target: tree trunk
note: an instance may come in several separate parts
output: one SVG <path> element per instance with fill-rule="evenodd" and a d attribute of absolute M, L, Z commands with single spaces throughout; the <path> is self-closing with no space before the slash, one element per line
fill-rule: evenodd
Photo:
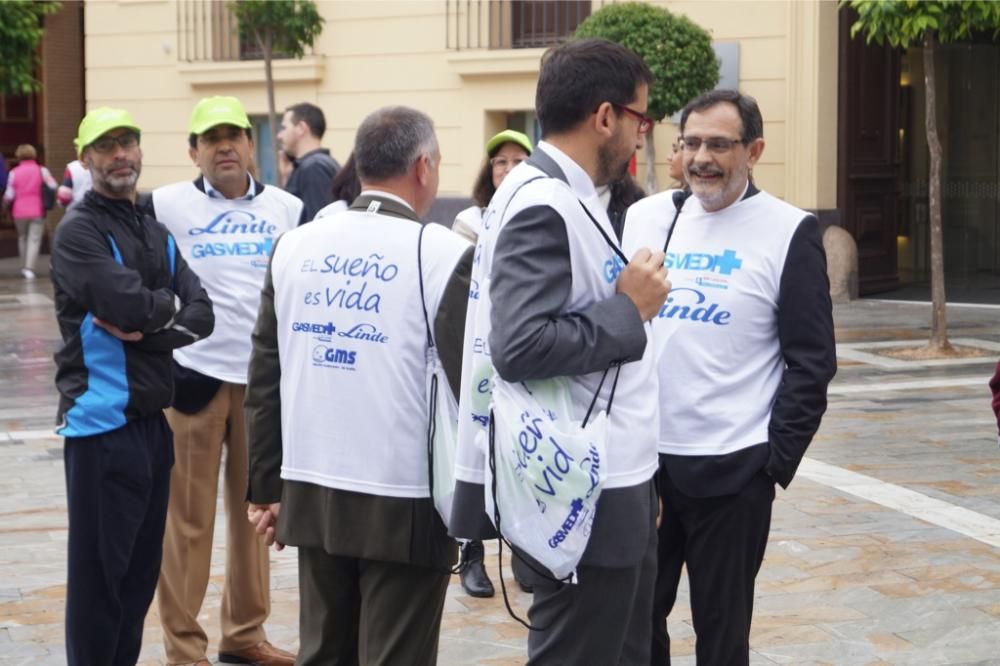
<path fill-rule="evenodd" d="M 654 137 L 655 124 L 650 129 L 645 138 L 646 176 L 645 184 L 646 194 L 651 195 L 655 194 L 659 191 L 656 170 L 656 155 Z"/>
<path fill-rule="evenodd" d="M 946 301 L 944 278 L 942 221 L 941 208 L 941 170 L 942 150 L 937 128 L 936 105 L 936 81 L 934 63 L 934 46 L 937 38 L 932 30 L 926 30 L 924 36 L 923 55 L 926 95 L 926 132 L 930 155 L 929 199 L 930 227 L 931 300 L 932 304 L 931 333 L 929 344 L 931 348 L 940 350 L 951 349 L 947 336 Z"/>
<path fill-rule="evenodd" d="M 273 55 L 273 36 L 267 32 L 263 40 L 258 36 L 264 56 L 266 89 L 267 93 L 269 128 L 271 134 L 270 139 L 272 147 L 276 182 L 280 182 L 280 144 L 277 137 L 278 132 L 277 123 L 272 65 Z"/>

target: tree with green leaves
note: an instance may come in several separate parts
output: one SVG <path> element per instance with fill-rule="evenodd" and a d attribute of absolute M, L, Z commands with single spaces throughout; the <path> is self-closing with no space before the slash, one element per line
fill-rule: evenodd
<path fill-rule="evenodd" d="M 995 40 L 1000 34 L 1000 2 L 989 0 L 842 0 L 841 6 L 848 5 L 859 14 L 851 29 L 852 38 L 862 32 L 868 41 L 904 49 L 913 46 L 922 46 L 926 95 L 926 133 L 930 156 L 929 198 L 930 218 L 930 248 L 932 315 L 929 348 L 939 351 L 951 350 L 947 334 L 941 203 L 941 180 L 942 148 L 937 129 L 936 99 L 937 95 L 934 56 L 936 45 L 970 40 L 974 33 L 989 33 Z"/>
<path fill-rule="evenodd" d="M 575 34 L 577 38 L 603 38 L 621 44 L 641 57 L 653 73 L 655 80 L 649 91 L 648 115 L 659 121 L 681 110 L 688 101 L 713 88 L 719 81 L 719 63 L 712 47 L 710 33 L 685 16 L 678 16 L 663 8 L 637 2 L 609 4 L 593 14 L 580 24 Z M 659 190 L 655 168 L 656 160 L 654 137 L 652 129 L 644 142 L 647 163 L 646 190 L 652 194 Z"/>
<path fill-rule="evenodd" d="M 11 95 L 31 94 L 40 90 L 41 86 L 35 75 L 38 67 L 38 46 L 44 34 L 43 17 L 59 10 L 60 2 L 37 2 L 29 0 L 9 0 L 0 3 L 0 94 Z"/>
<path fill-rule="evenodd" d="M 276 54 L 302 59 L 307 47 L 311 48 L 322 30 L 324 21 L 313 0 L 237 0 L 229 4 L 237 20 L 241 39 L 254 41 L 263 53 L 268 104 L 268 115 L 272 146 L 276 166 L 278 165 L 277 116 L 275 107 L 272 62 Z"/>

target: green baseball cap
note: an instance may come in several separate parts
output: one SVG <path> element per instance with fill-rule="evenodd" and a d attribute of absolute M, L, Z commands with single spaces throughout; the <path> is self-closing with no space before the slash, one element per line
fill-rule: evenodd
<path fill-rule="evenodd" d="M 78 129 L 78 135 L 74 140 L 78 155 L 88 146 L 110 130 L 120 128 L 127 128 L 141 133 L 141 130 L 126 110 L 107 107 L 99 107 L 88 112 L 82 120 Z"/>
<path fill-rule="evenodd" d="M 218 125 L 227 124 L 246 129 L 252 127 L 242 103 L 237 98 L 230 96 L 215 96 L 201 99 L 192 112 L 189 124 L 189 133 L 198 135 Z"/>
<path fill-rule="evenodd" d="M 522 147 L 529 155 L 533 152 L 533 147 L 531 141 L 527 135 L 516 130 L 508 129 L 493 136 L 486 144 L 486 150 L 488 154 L 492 153 L 494 149 L 502 146 L 502 144 L 510 142 Z"/>

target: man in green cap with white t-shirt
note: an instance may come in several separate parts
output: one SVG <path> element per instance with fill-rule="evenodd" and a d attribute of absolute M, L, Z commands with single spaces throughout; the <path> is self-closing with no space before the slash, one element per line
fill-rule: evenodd
<path fill-rule="evenodd" d="M 208 637 L 199 619 L 210 576 L 217 490 L 222 476 L 226 511 L 226 565 L 220 617 L 219 662 L 271 666 L 292 666 L 295 656 L 267 643 L 263 625 L 270 612 L 268 551 L 247 519 L 248 464 L 243 405 L 252 334 L 269 257 L 276 238 L 297 225 L 304 203 L 284 190 L 257 182 L 249 172 L 254 146 L 250 122 L 240 100 L 229 95 L 204 98 L 193 109 L 188 126 L 188 155 L 201 174 L 193 181 L 181 181 L 153 191 L 149 212 L 172 232 L 181 252 L 201 278 L 213 302 L 218 324 L 212 336 L 174 354 L 175 400 L 165 416 L 174 432 L 176 462 L 173 470 L 162 567 L 157 597 L 168 664 L 207 665 Z"/>
<path fill-rule="evenodd" d="M 159 575 L 174 442 L 163 412 L 173 394 L 171 351 L 210 335 L 215 325 L 211 301 L 165 227 L 136 208 L 136 184 L 141 168 L 140 130 L 127 111 L 105 107 L 90 111 L 80 123 L 76 144 L 80 159 L 93 176 L 93 188 L 66 216 L 57 229 L 50 263 L 57 317 L 64 344 L 56 354 L 56 383 L 60 396 L 58 433 L 63 436 L 69 525 L 66 613 L 66 650 L 69 666 L 137 663 L 145 618 Z"/>

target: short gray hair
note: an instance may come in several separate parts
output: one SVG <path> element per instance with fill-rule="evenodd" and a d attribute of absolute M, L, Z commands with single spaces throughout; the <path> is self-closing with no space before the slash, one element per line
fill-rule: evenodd
<path fill-rule="evenodd" d="M 366 117 L 357 130 L 354 151 L 357 172 L 360 179 L 367 182 L 378 182 L 404 175 L 413 163 L 423 154 L 432 154 L 437 146 L 437 142 L 432 121 L 426 114 L 406 106 L 391 106 L 378 109 Z"/>

